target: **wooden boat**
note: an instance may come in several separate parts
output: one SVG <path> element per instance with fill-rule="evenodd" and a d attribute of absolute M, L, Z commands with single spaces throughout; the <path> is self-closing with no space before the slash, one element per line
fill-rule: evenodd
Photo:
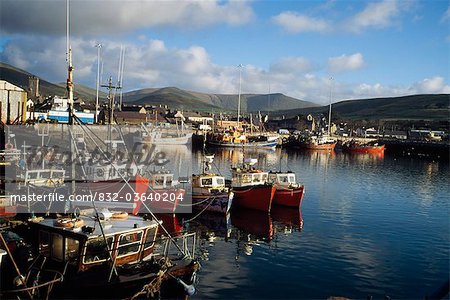
<path fill-rule="evenodd" d="M 332 139 L 327 136 L 313 136 L 303 141 L 298 141 L 295 146 L 298 148 L 306 150 L 310 150 L 329 151 L 333 151 L 335 147 L 337 142 L 333 139 Z"/>
<path fill-rule="evenodd" d="M 268 212 L 270 211 L 272 202 L 276 189 L 275 185 L 268 182 L 268 173 L 261 170 L 258 170 L 252 167 L 258 161 L 255 159 L 245 159 L 242 168 L 236 167 L 231 169 L 232 177 L 231 187 L 234 194 L 233 207 L 243 207 Z"/>
<path fill-rule="evenodd" d="M 192 176 L 192 204 L 193 209 L 199 209 L 212 212 L 222 213 L 227 214 L 231 207 L 234 195 L 229 188 L 225 186 L 225 177 L 210 172 L 210 165 L 213 161 L 213 155 L 206 156 L 205 154 L 203 164 L 203 172 Z"/>
<path fill-rule="evenodd" d="M 107 218 L 110 214 L 105 211 L 99 214 L 100 218 L 96 218 L 92 216 L 81 216 L 77 219 L 84 224 L 70 228 L 61 226 L 53 219 L 45 219 L 39 222 L 30 224 L 31 229 L 34 233 L 36 250 L 40 254 L 34 263 L 34 269 L 38 269 L 38 275 L 42 277 L 47 269 L 57 270 L 64 280 L 54 285 L 52 289 L 46 290 L 52 298 L 128 298 L 139 295 L 173 297 L 172 292 L 177 293 L 188 287 L 192 293 L 192 280 L 199 266 L 193 256 L 193 252 L 183 253 L 183 259 L 170 259 L 167 245 L 163 248 L 157 248 L 156 238 L 158 230 L 161 225 L 159 221 L 133 216 L 123 219 Z M 188 238 L 195 239 L 195 233 L 179 237 L 184 244 Z M 18 291 L 1 291 L 5 295 L 17 294 Z M 26 277 L 32 279 L 29 273 Z"/>
<path fill-rule="evenodd" d="M 295 173 L 291 172 L 269 172 L 269 182 L 273 183 L 276 187 L 276 190 L 272 204 L 277 205 L 299 208 L 300 210 L 301 205 L 304 195 L 305 190 L 304 185 L 300 184 L 296 182 Z"/>

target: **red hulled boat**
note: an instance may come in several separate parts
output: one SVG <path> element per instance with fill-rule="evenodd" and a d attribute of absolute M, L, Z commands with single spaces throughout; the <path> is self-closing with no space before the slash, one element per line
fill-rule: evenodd
<path fill-rule="evenodd" d="M 343 146 L 343 151 L 345 151 L 353 153 L 370 153 L 375 154 L 384 153 L 385 147 L 385 145 L 378 145 L 378 143 L 374 143 L 360 144 L 354 141 L 352 141 L 347 144 Z"/>
<path fill-rule="evenodd" d="M 232 182 L 231 184 L 234 195 L 232 206 L 235 207 L 243 207 L 263 211 L 270 211 L 272 202 L 276 189 L 274 185 L 268 182 L 268 173 L 251 167 L 258 161 L 255 159 L 244 160 L 244 166 L 241 168 L 232 168 Z"/>
<path fill-rule="evenodd" d="M 300 184 L 296 182 L 295 173 L 291 172 L 270 172 L 269 175 L 269 181 L 275 185 L 276 189 L 275 196 L 274 194 L 273 204 L 278 205 L 290 207 L 301 208 L 301 204 L 303 199 L 305 190 L 304 185 Z"/>

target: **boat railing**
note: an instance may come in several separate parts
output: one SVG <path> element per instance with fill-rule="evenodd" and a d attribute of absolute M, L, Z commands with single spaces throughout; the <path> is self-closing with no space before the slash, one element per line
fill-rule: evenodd
<path fill-rule="evenodd" d="M 195 253 L 197 240 L 195 231 L 191 233 L 187 233 L 176 236 L 168 237 L 163 237 L 164 241 L 164 245 L 163 252 L 164 257 L 176 257 L 182 255 L 182 258 L 195 259 Z M 172 247 L 174 243 L 179 247 Z M 179 249 L 181 249 L 183 253 L 180 253 Z"/>

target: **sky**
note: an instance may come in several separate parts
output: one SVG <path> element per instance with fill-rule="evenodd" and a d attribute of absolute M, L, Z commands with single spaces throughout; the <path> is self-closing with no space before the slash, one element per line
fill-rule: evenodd
<path fill-rule="evenodd" d="M 441 0 L 323 1 L 283 0 L 248 1 L 218 1 L 70 0 L 70 43 L 73 53 L 74 83 L 95 88 L 97 72 L 97 44 L 101 43 L 101 80 L 103 85 L 111 75 L 117 82 L 120 52 L 124 48 L 123 91 L 171 86 L 188 90 L 207 93 L 232 94 L 243 93 L 279 93 L 320 104 L 345 100 L 416 94 L 450 93 L 449 77 L 450 15 L 450 2 Z M 67 75 L 66 46 L 66 0 L 0 0 L 0 61 L 25 70 L 51 82 L 65 82 Z"/>

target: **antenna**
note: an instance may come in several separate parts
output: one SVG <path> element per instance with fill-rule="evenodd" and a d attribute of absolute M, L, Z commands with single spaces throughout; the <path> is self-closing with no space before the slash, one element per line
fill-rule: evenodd
<path fill-rule="evenodd" d="M 329 108 L 328 125 L 328 136 L 331 136 L 331 113 L 332 101 L 332 97 L 333 81 L 333 77 L 330 77 L 330 103 Z"/>
<path fill-rule="evenodd" d="M 122 106 L 123 102 L 122 97 L 123 97 L 122 93 L 123 79 L 124 66 L 125 60 L 125 47 L 124 49 L 122 45 L 121 48 L 119 60 L 118 80 L 118 84 L 116 85 L 120 88 L 119 95 L 119 110 L 122 110 Z"/>

